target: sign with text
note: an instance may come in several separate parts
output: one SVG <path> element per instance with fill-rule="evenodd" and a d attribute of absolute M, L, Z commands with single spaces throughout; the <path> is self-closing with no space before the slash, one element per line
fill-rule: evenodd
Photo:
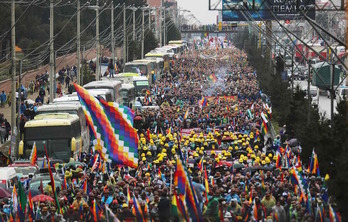
<path fill-rule="evenodd" d="M 304 18 L 303 14 L 306 14 L 310 19 L 315 19 L 315 0 L 222 0 L 222 17 L 223 21 L 253 21 L 276 20 L 298 20 Z"/>

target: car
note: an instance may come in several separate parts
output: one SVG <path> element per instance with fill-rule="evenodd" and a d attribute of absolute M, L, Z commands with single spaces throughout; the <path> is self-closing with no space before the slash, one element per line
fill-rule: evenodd
<path fill-rule="evenodd" d="M 50 176 L 48 171 L 46 167 L 45 169 L 41 169 L 34 174 L 34 175 L 31 181 L 30 180 L 29 190 L 31 190 L 33 196 L 40 194 L 41 193 L 39 193 L 41 181 L 44 189 L 48 184 L 50 182 L 51 182 Z M 56 190 L 60 190 L 61 188 L 62 182 L 63 182 L 59 175 L 55 171 L 53 167 L 52 172 L 54 181 L 56 189 Z"/>
<path fill-rule="evenodd" d="M 37 170 L 38 170 L 38 166 L 37 165 L 33 165 L 28 161 L 26 162 L 14 162 L 14 163 L 9 165 L 9 167 L 13 167 L 15 170 L 18 177 L 22 182 L 28 179 L 29 175 L 34 175 Z"/>

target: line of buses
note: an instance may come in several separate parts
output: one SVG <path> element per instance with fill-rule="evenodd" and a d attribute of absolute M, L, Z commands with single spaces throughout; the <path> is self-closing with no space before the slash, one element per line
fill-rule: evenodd
<path fill-rule="evenodd" d="M 91 143 L 89 131 L 83 111 L 76 93 L 74 93 L 54 99 L 53 103 L 39 107 L 36 115 L 33 120 L 26 122 L 24 136 L 19 143 L 17 155 L 14 153 L 13 159 L 20 158 L 29 158 L 34 142 L 36 143 L 38 157 L 44 158 L 44 147 L 45 145 L 49 156 L 53 159 L 63 163 L 69 162 L 71 158 L 83 152 L 90 152 Z M 185 41 L 180 40 L 178 41 L 170 41 L 168 45 L 154 50 L 145 55 L 144 59 L 125 63 L 124 72 L 116 75 L 112 78 L 108 77 L 102 77 L 100 81 L 95 81 L 88 83 L 83 86 L 90 93 L 95 96 L 101 97 L 108 102 L 116 102 L 127 106 L 134 110 L 145 108 L 139 102 L 145 95 L 146 91 L 150 89 L 150 85 L 155 84 L 157 80 L 161 79 L 163 74 L 169 71 L 174 56 L 179 56 L 182 51 L 186 49 L 187 45 Z"/>

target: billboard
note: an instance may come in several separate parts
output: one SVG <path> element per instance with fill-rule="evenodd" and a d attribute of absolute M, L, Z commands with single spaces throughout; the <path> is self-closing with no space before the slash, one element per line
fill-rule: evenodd
<path fill-rule="evenodd" d="M 222 0 L 222 15 L 223 21 L 253 21 L 276 20 L 294 20 L 303 19 L 303 15 L 301 11 L 305 13 L 310 19 L 315 19 L 315 0 Z"/>

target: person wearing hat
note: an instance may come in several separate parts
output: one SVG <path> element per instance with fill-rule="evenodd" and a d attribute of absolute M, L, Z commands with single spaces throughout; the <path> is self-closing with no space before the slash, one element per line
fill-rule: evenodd
<path fill-rule="evenodd" d="M 268 215 L 272 212 L 272 208 L 276 205 L 276 200 L 271 194 L 269 191 L 267 191 L 261 202 L 265 206 L 267 215 Z"/>
<path fill-rule="evenodd" d="M 242 214 L 242 208 L 238 203 L 237 199 L 233 198 L 231 201 L 230 207 L 229 211 L 236 217 L 240 216 L 241 218 Z"/>
<path fill-rule="evenodd" d="M 80 206 L 84 204 L 84 203 L 88 204 L 82 199 L 82 197 L 81 193 L 77 193 L 75 201 L 72 203 L 72 206 L 74 211 L 78 211 Z"/>
<path fill-rule="evenodd" d="M 129 208 L 127 203 L 123 203 L 121 206 L 120 213 L 117 215 L 119 220 L 122 221 L 132 221 L 134 220 L 134 216 Z"/>
<path fill-rule="evenodd" d="M 45 206 L 45 207 L 42 208 L 41 213 L 41 219 L 42 221 L 49 220 L 50 219 L 49 208 Z"/>

